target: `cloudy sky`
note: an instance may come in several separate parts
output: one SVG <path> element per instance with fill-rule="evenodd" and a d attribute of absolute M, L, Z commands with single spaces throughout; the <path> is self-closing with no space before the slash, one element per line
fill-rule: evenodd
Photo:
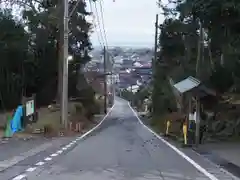
<path fill-rule="evenodd" d="M 152 47 L 154 42 L 154 26 L 156 13 L 160 13 L 160 9 L 156 6 L 156 0 L 101 0 L 102 2 L 103 9 L 104 23 L 109 47 L 110 46 L 143 46 Z M 97 36 L 98 31 L 100 34 L 99 27 L 94 29 L 95 32 L 92 35 L 92 42 L 94 46 L 99 46 L 99 42 Z M 100 5 L 98 1 L 97 6 L 100 22 L 101 20 Z M 96 9 L 93 3 L 93 12 L 95 15 L 95 21 L 97 24 Z M 160 15 L 160 23 L 163 19 Z"/>

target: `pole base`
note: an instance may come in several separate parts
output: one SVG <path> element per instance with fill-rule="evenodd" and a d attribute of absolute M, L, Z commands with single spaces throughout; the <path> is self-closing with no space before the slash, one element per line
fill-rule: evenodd
<path fill-rule="evenodd" d="M 188 147 L 192 147 L 192 145 L 190 144 L 182 144 L 183 149 L 184 148 Z"/>

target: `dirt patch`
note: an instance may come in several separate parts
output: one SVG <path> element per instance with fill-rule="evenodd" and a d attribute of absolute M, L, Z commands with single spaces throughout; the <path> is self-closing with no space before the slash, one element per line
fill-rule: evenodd
<path fill-rule="evenodd" d="M 38 120 L 37 122 L 27 126 L 23 132 L 19 132 L 14 134 L 14 138 L 31 138 L 40 136 L 44 135 L 45 136 L 61 136 L 61 132 L 63 132 L 63 128 L 61 124 L 60 117 L 60 110 L 59 106 L 55 105 L 49 105 L 51 106 L 39 108 L 37 111 L 38 113 Z M 70 101 L 69 106 L 69 120 L 71 120 L 72 116 L 76 114 L 76 109 L 75 107 L 76 103 L 71 103 Z M 3 121 L 3 117 L 7 117 L 8 113 L 2 114 L 2 125 L 0 131 L 0 137 L 4 137 L 4 133 L 6 121 L 7 120 Z M 73 132 L 69 132 L 66 130 L 64 130 L 64 135 L 74 135 L 77 133 Z"/>
<path fill-rule="evenodd" d="M 69 102 L 68 111 L 68 118 L 69 122 L 71 122 L 72 126 L 71 131 L 70 128 L 70 123 L 68 125 L 68 129 L 66 129 L 61 125 L 61 121 L 60 117 L 61 117 L 60 109 L 59 105 L 55 105 L 55 104 L 44 107 L 37 109 L 38 115 L 38 120 L 37 122 L 27 126 L 23 132 L 19 132 L 14 134 L 14 137 L 19 138 L 32 138 L 42 136 L 52 137 L 61 136 L 74 136 L 78 134 L 80 134 L 97 124 L 94 119 L 90 119 L 90 120 L 86 118 L 86 113 L 84 107 L 78 102 Z M 4 137 L 4 132 L 6 124 L 6 120 L 4 124 L 2 119 L 2 127 L 1 129 L 0 127 L 0 137 Z M 9 113 L 5 113 L 0 117 L 7 119 L 6 118 Z M 80 123 L 79 128 L 80 126 L 80 130 L 75 130 L 78 128 L 76 128 L 78 123 Z"/>

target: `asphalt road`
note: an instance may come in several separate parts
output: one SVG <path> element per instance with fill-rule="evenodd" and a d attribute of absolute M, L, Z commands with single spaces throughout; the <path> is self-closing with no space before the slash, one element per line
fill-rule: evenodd
<path fill-rule="evenodd" d="M 82 138 L 78 141 L 73 141 L 74 146 L 66 152 L 50 160 L 43 165 L 36 167 L 30 165 L 28 170 L 16 176 L 14 180 L 24 179 L 29 180 L 102 180 L 165 180 L 204 180 L 208 179 L 215 180 L 224 180 L 233 179 L 232 176 L 221 169 L 190 150 L 178 149 L 170 144 L 160 137 L 157 137 L 140 122 L 126 101 L 117 98 L 115 105 L 101 125 L 86 137 Z M 41 159 L 35 160 L 40 161 Z"/>

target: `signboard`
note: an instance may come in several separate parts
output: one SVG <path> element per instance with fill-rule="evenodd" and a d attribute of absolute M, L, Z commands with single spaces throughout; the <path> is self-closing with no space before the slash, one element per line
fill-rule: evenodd
<path fill-rule="evenodd" d="M 26 116 L 33 115 L 34 113 L 34 100 L 30 100 L 26 102 Z"/>
<path fill-rule="evenodd" d="M 36 110 L 36 106 L 35 95 L 32 95 L 32 97 L 24 97 L 23 95 L 22 99 L 23 111 L 23 116 L 22 123 L 23 127 L 26 127 L 27 124 L 31 124 L 37 122 L 38 118 L 38 114 Z"/>

